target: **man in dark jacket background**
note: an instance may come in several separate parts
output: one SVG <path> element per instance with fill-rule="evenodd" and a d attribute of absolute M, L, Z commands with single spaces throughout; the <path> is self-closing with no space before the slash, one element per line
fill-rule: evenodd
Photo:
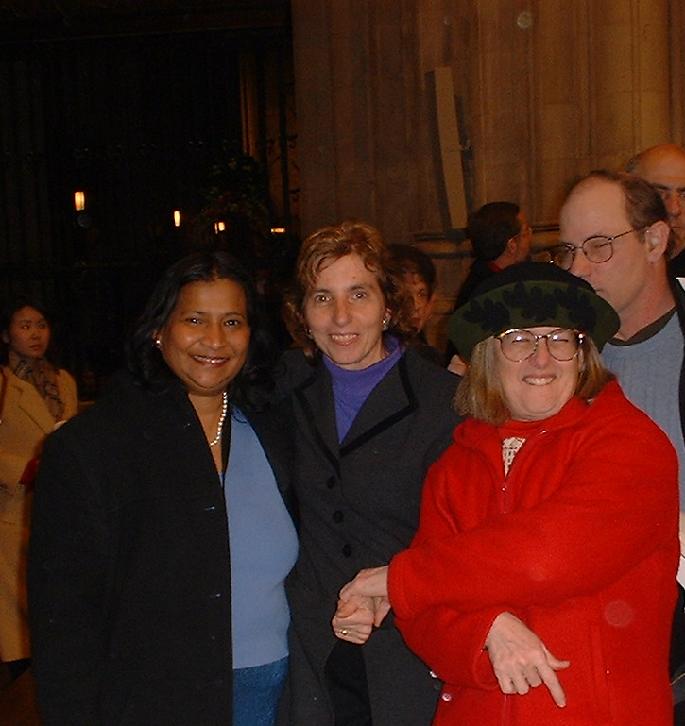
<path fill-rule="evenodd" d="M 511 265 L 528 259 L 530 252 L 532 232 L 524 214 L 519 205 L 506 201 L 496 201 L 485 204 L 470 216 L 468 224 L 468 236 L 471 242 L 475 259 L 466 278 L 463 283 L 456 298 L 455 308 L 467 302 L 476 287 L 484 280 Z"/>

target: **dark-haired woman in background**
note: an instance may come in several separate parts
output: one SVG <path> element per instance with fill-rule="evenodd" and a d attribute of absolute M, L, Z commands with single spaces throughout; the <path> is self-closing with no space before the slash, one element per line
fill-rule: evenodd
<path fill-rule="evenodd" d="M 288 427 L 265 402 L 270 382 L 266 338 L 256 318 L 253 286 L 239 264 L 222 252 L 192 254 L 167 270 L 148 303 L 131 341 L 129 378 L 48 441 L 40 472 L 29 563 L 29 600 L 38 696 L 45 724 L 215 725 L 271 726 L 286 670 L 289 614 L 282 583 L 297 557 L 297 535 L 283 499 L 287 484 Z"/>
<path fill-rule="evenodd" d="M 51 329 L 48 316 L 41 304 L 28 298 L 20 297 L 12 301 L 4 312 L 1 325 L 2 339 L 7 351 L 5 363 L 0 372 L 0 660 L 6 663 L 12 677 L 16 677 L 27 667 L 30 653 L 27 621 L 25 577 L 31 491 L 36 465 L 45 436 L 53 431 L 60 423 L 74 415 L 77 409 L 76 383 L 69 373 L 56 367 L 48 357 L 51 339 Z"/>

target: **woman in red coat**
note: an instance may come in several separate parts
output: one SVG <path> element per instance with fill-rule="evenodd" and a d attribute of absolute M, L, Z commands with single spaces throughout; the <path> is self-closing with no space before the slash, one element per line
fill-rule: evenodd
<path fill-rule="evenodd" d="M 434 724 L 461 726 L 499 724 L 529 726 L 623 724 L 657 726 L 673 723 L 668 674 L 670 628 L 676 592 L 678 498 L 676 458 L 669 441 L 655 424 L 629 403 L 600 361 L 598 351 L 619 326 L 615 312 L 585 282 L 550 265 L 523 263 L 494 276 L 453 318 L 450 333 L 461 355 L 472 362 L 457 394 L 457 405 L 471 417 L 455 430 L 454 443 L 430 469 L 424 488 L 420 527 L 411 547 L 393 558 L 389 567 L 362 571 L 343 591 L 333 625 L 338 637 L 359 643 L 372 636 L 372 612 L 378 625 L 390 605 L 405 640 L 445 684 Z"/>

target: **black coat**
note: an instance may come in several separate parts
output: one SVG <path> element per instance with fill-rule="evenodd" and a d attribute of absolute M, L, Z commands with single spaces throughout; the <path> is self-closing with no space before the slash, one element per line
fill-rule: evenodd
<path fill-rule="evenodd" d="M 61 428 L 46 443 L 35 496 L 29 567 L 30 620 L 39 703 L 45 725 L 226 726 L 231 723 L 232 681 L 229 542 L 223 490 L 200 423 L 183 388 L 176 382 L 164 390 L 148 391 L 127 380 L 111 394 Z M 280 486 L 287 487 L 287 427 L 270 415 L 245 412 L 261 441 Z"/>
<path fill-rule="evenodd" d="M 294 483 L 300 510 L 300 558 L 287 583 L 292 615 L 290 660 L 291 674 L 290 724 L 296 725 L 327 726 L 333 723 L 323 670 L 336 640 L 330 627 L 339 589 L 362 568 L 387 564 L 392 556 L 409 545 L 417 527 L 421 490 L 426 471 L 450 442 L 458 418 L 451 405 L 458 378 L 422 358 L 418 352 L 410 348 L 371 393 L 342 443 L 338 445 L 330 374 L 321 362 L 312 368 L 299 351 L 286 354 L 288 385 L 294 410 L 296 457 Z M 424 664 L 406 648 L 390 616 L 363 647 L 374 726 L 422 726 L 430 723 L 439 687 Z"/>
<path fill-rule="evenodd" d="M 454 308 L 456 310 L 470 300 L 478 286 L 483 282 L 497 273 L 490 267 L 491 263 L 483 260 L 479 258 L 475 258 L 471 266 L 468 274 L 461 286 L 457 295 Z"/>

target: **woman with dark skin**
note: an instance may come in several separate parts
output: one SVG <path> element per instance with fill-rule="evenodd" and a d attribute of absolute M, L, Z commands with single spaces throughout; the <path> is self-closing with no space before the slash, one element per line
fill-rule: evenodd
<path fill-rule="evenodd" d="M 167 270 L 149 300 L 130 343 L 130 370 L 105 398 L 50 438 L 41 466 L 35 506 L 29 570 L 30 612 L 39 703 L 45 724 L 132 725 L 170 724 L 272 726 L 287 667 L 288 610 L 283 582 L 297 555 L 297 537 L 285 503 L 288 483 L 288 425 L 266 401 L 271 381 L 267 342 L 257 316 L 252 282 L 239 264 L 223 252 L 193 254 Z"/>

